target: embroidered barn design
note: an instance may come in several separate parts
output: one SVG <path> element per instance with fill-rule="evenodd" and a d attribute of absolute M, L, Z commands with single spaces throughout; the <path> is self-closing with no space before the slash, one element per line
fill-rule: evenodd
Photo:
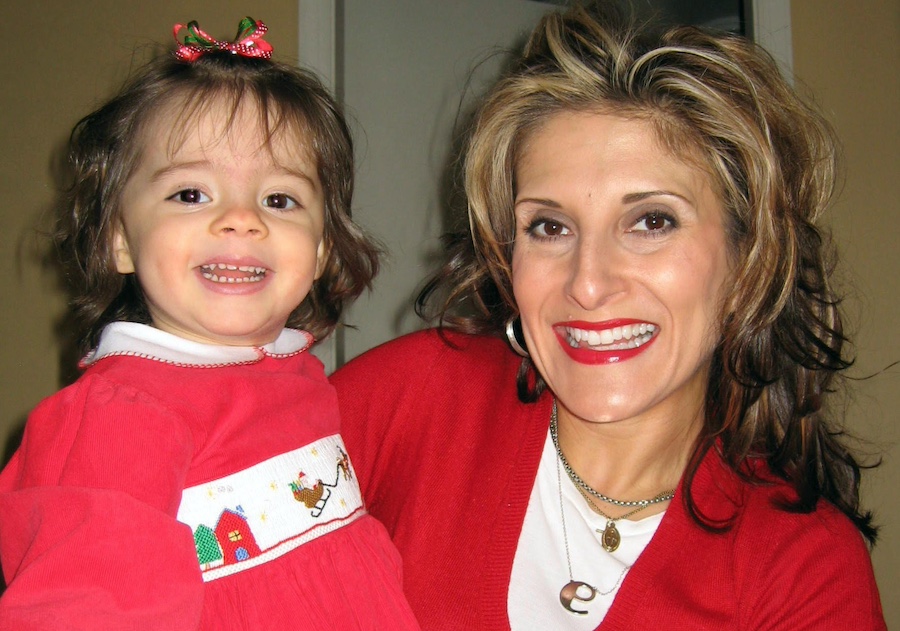
<path fill-rule="evenodd" d="M 247 522 L 246 518 L 243 514 L 225 509 L 222 514 L 215 529 L 216 538 L 222 548 L 224 561 L 226 565 L 243 561 L 259 555 L 261 551 Z"/>
<path fill-rule="evenodd" d="M 240 506 L 234 510 L 226 509 L 222 511 L 214 529 L 202 524 L 194 531 L 194 541 L 201 568 L 205 570 L 222 565 L 227 565 L 240 562 L 259 555 L 262 551 L 258 545 Z"/>
<path fill-rule="evenodd" d="M 349 523 L 365 513 L 354 470 L 338 436 L 333 435 L 297 449 L 274 457 L 224 477 L 184 489 L 178 512 L 178 520 L 191 527 L 196 552 L 204 582 L 212 581 L 263 564 Z"/>

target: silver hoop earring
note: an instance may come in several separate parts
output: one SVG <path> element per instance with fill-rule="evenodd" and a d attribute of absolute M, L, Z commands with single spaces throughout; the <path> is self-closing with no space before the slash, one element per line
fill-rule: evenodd
<path fill-rule="evenodd" d="M 508 341 L 512 349 L 519 355 L 523 357 L 528 357 L 529 353 L 525 347 L 524 341 L 520 342 L 516 330 L 517 326 L 521 332 L 521 321 L 519 316 L 514 316 L 507 321 L 505 330 Z"/>

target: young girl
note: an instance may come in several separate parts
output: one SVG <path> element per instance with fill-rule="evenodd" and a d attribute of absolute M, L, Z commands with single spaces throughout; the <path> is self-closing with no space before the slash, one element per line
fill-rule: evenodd
<path fill-rule="evenodd" d="M 76 383 L 41 403 L 30 417 L 21 447 L 0 477 L 0 555 L 8 588 L 0 601 L 1 629 L 417 629 L 401 590 L 400 560 L 383 527 L 366 513 L 339 431 L 336 397 L 309 345 L 335 327 L 344 305 L 368 286 L 377 269 L 377 251 L 350 220 L 353 168 L 351 139 L 341 112 L 319 81 L 300 69 L 271 61 L 263 23 L 245 19 L 235 43 L 216 42 L 192 23 L 177 53 L 151 61 L 117 96 L 78 123 L 72 135 L 70 156 L 75 175 L 59 240 L 71 261 L 79 311 L 88 326 L 85 372 Z"/>

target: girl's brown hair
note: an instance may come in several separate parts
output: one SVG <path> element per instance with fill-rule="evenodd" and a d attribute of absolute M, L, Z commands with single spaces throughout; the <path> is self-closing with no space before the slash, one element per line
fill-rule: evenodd
<path fill-rule="evenodd" d="M 173 114 L 174 125 L 188 126 L 213 103 L 229 103 L 233 116 L 246 99 L 254 100 L 268 144 L 275 135 L 302 139 L 316 163 L 325 198 L 324 238 L 328 253 L 323 272 L 304 301 L 289 315 L 288 326 L 304 328 L 321 340 L 337 325 L 344 307 L 370 286 L 378 270 L 380 250 L 351 219 L 354 167 L 352 139 L 344 116 L 336 102 L 314 75 L 302 69 L 275 61 L 248 58 L 226 52 L 208 52 L 191 63 L 179 60 L 171 53 L 159 56 L 140 69 L 115 96 L 76 124 L 70 137 L 69 160 L 73 177 L 55 235 L 73 288 L 75 314 L 85 331 L 81 345 L 86 349 L 95 345 L 105 324 L 118 320 L 150 323 L 148 311 L 135 275 L 123 276 L 116 271 L 112 245 L 113 231 L 121 216 L 122 191 L 140 159 L 142 132 L 160 111 Z M 176 126 L 171 138 L 179 138 Z"/>

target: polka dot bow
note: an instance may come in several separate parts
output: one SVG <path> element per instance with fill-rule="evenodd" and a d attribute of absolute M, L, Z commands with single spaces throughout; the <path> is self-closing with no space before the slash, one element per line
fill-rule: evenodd
<path fill-rule="evenodd" d="M 174 25 L 173 34 L 178 45 L 175 55 L 180 59 L 191 62 L 208 52 L 217 51 L 228 51 L 245 57 L 269 59 L 272 55 L 273 48 L 269 43 L 262 39 L 267 31 L 266 25 L 261 21 L 256 21 L 249 17 L 241 19 L 237 35 L 232 42 L 219 41 L 209 35 L 200 28 L 197 21 L 192 21 L 185 25 L 179 23 Z M 178 34 L 183 28 L 189 32 L 184 36 L 183 42 L 179 39 Z"/>

